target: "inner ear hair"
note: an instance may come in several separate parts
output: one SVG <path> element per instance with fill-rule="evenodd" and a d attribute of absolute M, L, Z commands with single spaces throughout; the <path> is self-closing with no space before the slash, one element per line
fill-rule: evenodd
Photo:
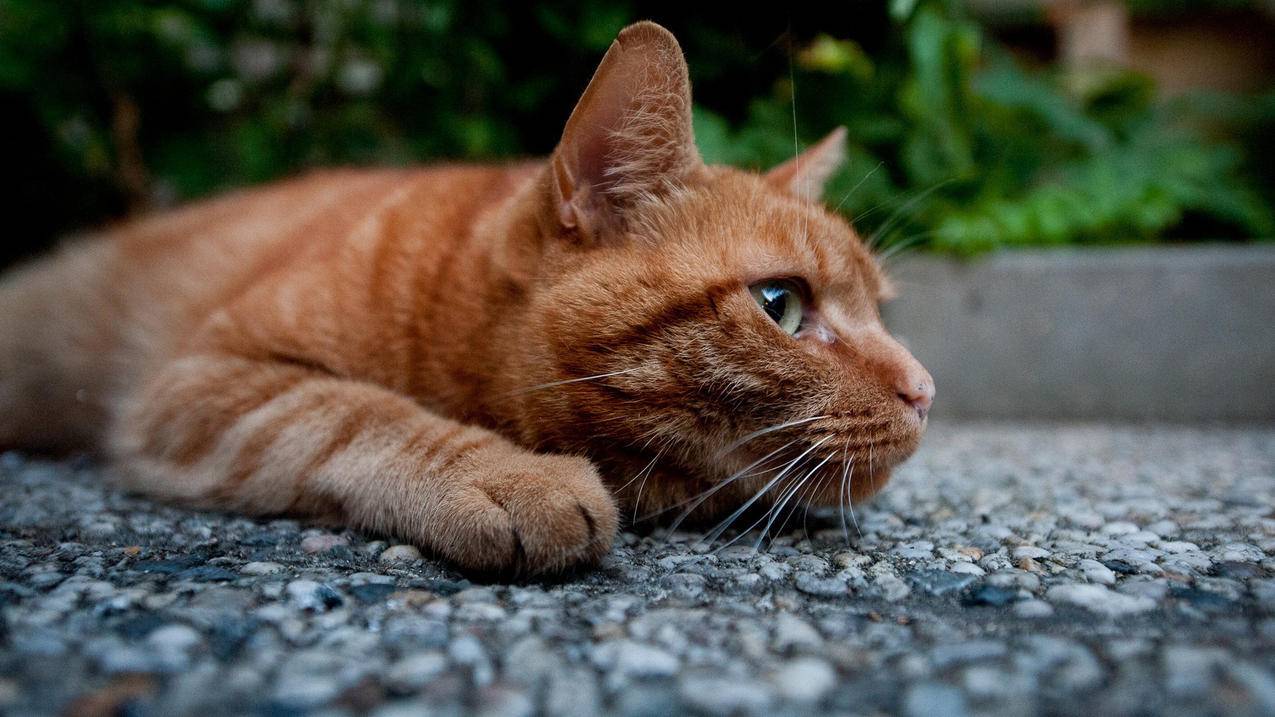
<path fill-rule="evenodd" d="M 625 212 L 643 199 L 662 194 L 702 165 L 693 140 L 689 75 L 678 43 L 668 31 L 652 22 L 639 22 L 622 30 L 605 55 L 567 123 L 551 161 L 554 214 L 561 227 L 590 237 L 624 224 Z"/>

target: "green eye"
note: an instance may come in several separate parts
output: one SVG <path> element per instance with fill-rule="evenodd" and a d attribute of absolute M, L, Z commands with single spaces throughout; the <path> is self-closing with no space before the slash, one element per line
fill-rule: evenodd
<path fill-rule="evenodd" d="M 748 289 L 761 309 L 783 330 L 793 336 L 800 330 L 803 317 L 803 305 L 801 293 L 793 282 L 786 280 L 769 280 L 753 285 Z"/>

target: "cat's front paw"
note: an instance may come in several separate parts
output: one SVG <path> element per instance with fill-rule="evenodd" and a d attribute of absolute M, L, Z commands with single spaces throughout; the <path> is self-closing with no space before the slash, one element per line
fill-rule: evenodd
<path fill-rule="evenodd" d="M 617 505 L 592 464 L 584 458 L 523 454 L 485 465 L 463 497 L 465 522 L 454 526 L 452 558 L 464 568 L 485 573 L 505 575 L 543 575 L 594 564 L 610 550 L 618 525 Z"/>

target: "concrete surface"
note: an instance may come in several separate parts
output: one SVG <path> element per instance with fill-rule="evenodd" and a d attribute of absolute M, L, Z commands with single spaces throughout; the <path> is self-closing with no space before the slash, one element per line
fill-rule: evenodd
<path fill-rule="evenodd" d="M 877 502 L 857 507 L 844 532 L 837 514 L 796 515 L 786 533 L 755 551 L 753 534 L 729 547 L 699 545 L 694 534 L 624 535 L 600 569 L 559 581 L 526 585 L 477 586 L 407 547 L 285 520 L 260 521 L 167 508 L 108 489 L 93 465 L 0 455 L 0 715 L 450 715 L 902 715 L 953 717 L 969 714 L 1184 715 L 1275 714 L 1275 428 L 1132 428 L 1109 425 L 944 425 L 941 421 Z"/>
<path fill-rule="evenodd" d="M 891 268 L 902 295 L 885 306 L 887 323 L 934 374 L 938 391 L 934 415 L 993 418 L 1269 421 L 1275 419 L 1275 244 L 1244 246 L 1064 249 L 1003 252 L 968 262 L 917 254 L 899 259 Z"/>

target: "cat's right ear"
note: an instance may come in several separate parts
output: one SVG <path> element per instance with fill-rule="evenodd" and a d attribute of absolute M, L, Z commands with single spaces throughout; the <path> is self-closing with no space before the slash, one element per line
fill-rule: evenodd
<path fill-rule="evenodd" d="M 561 227 L 590 240 L 624 226 L 625 214 L 640 199 L 657 196 L 703 165 L 693 140 L 689 75 L 679 44 L 670 32 L 653 22 L 638 22 L 622 30 L 605 55 L 567 123 L 551 159 L 552 168 L 554 212 Z"/>

